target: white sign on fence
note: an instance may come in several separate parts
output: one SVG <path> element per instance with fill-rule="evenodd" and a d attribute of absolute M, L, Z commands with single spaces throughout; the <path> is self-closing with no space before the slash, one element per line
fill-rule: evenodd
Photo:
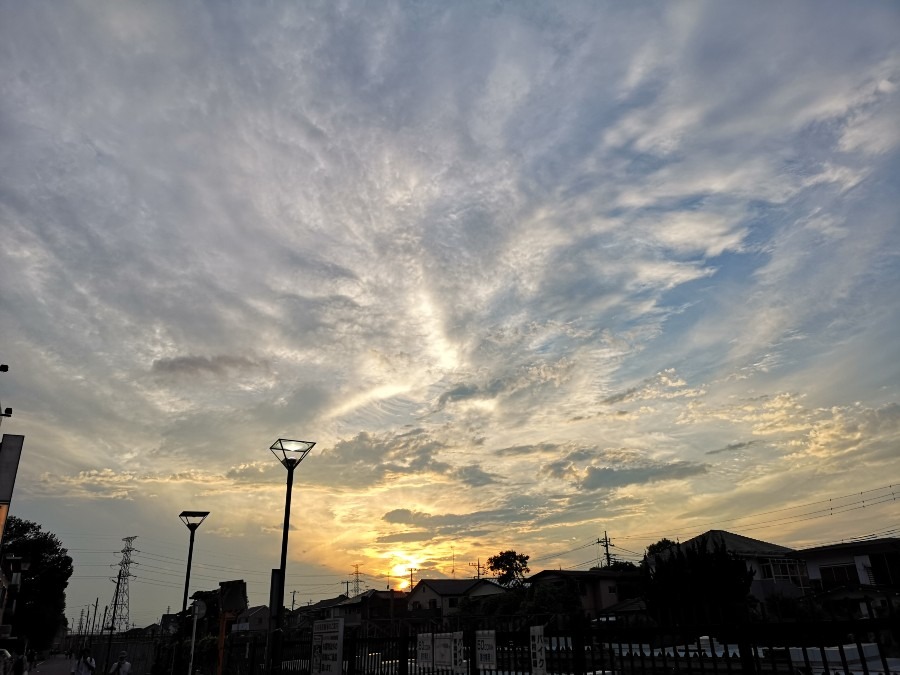
<path fill-rule="evenodd" d="M 476 630 L 476 665 L 479 670 L 497 670 L 496 647 L 496 634 L 494 630 Z"/>
<path fill-rule="evenodd" d="M 435 667 L 453 667 L 453 633 L 439 633 L 433 635 L 433 658 Z"/>
<path fill-rule="evenodd" d="M 311 671 L 311 675 L 341 675 L 343 668 L 343 657 L 342 653 L 343 641 L 343 618 L 315 622 L 313 626 L 313 641 Z"/>
<path fill-rule="evenodd" d="M 432 639 L 433 635 L 431 633 L 417 634 L 417 662 L 419 666 L 432 666 L 434 655 L 432 645 Z"/>
<path fill-rule="evenodd" d="M 466 666 L 464 658 L 464 633 L 461 631 L 452 633 L 453 639 L 453 670 L 455 675 L 466 675 Z"/>
<path fill-rule="evenodd" d="M 532 665 L 531 670 L 532 675 L 547 675 L 546 654 L 544 639 L 543 626 L 530 626 L 530 649 Z"/>

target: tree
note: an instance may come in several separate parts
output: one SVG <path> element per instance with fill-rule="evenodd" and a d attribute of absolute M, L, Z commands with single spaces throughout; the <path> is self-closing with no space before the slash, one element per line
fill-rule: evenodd
<path fill-rule="evenodd" d="M 740 558 L 727 551 L 723 544 L 717 542 L 712 547 L 704 537 L 687 546 L 661 542 L 648 548 L 648 555 L 653 548 L 654 555 L 647 557 L 645 567 L 645 597 L 648 608 L 661 622 L 694 623 L 705 621 L 732 622 L 745 618 L 749 604 L 749 591 L 753 578 L 753 573 Z"/>
<path fill-rule="evenodd" d="M 28 571 L 22 572 L 15 613 L 12 619 L 13 634 L 25 638 L 36 649 L 44 649 L 50 646 L 59 628 L 65 624 L 65 590 L 73 571 L 73 560 L 54 534 L 43 532 L 41 526 L 36 523 L 10 516 L 7 522 L 3 542 L 3 555 L 7 559 L 11 556 L 17 556 L 30 563 Z"/>
<path fill-rule="evenodd" d="M 513 550 L 507 550 L 487 558 L 487 568 L 497 574 L 497 583 L 508 588 L 517 588 L 524 584 L 525 576 L 530 570 L 527 565 L 530 555 L 520 554 Z"/>
<path fill-rule="evenodd" d="M 662 538 L 657 542 L 648 546 L 646 552 L 646 557 L 651 558 L 651 559 L 662 553 L 679 545 L 677 543 L 667 538 Z"/>

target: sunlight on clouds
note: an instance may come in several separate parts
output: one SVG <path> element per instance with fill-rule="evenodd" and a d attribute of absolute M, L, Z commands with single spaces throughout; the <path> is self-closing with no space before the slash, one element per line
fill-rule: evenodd
<path fill-rule="evenodd" d="M 442 371 L 452 371 L 459 366 L 459 359 L 458 348 L 453 345 L 448 338 L 443 328 L 443 322 L 438 308 L 431 297 L 427 293 L 420 291 L 417 304 L 415 309 L 424 331 L 425 345 L 434 361 L 435 366 Z"/>
<path fill-rule="evenodd" d="M 821 7 L 803 1 L 760 9 L 736 3 L 624 6 L 446 3 L 355 6 L 350 13 L 329 7 L 118 4 L 106 13 L 88 3 L 53 6 L 40 1 L 10 5 L 8 22 L 0 22 L 4 143 L 0 144 L 2 256 L 4 381 L 17 415 L 7 424 L 28 436 L 16 501 L 49 524 L 101 511 L 167 539 L 158 512 L 167 505 L 200 503 L 222 516 L 203 531 L 217 557 L 244 554 L 261 570 L 277 558 L 286 476 L 266 451 L 274 437 L 309 437 L 320 443 L 298 471 L 290 560 L 342 575 L 358 563 L 382 583 L 450 574 L 453 556 L 475 561 L 507 545 L 538 555 L 615 529 L 614 537 L 652 530 L 663 536 L 715 520 L 815 500 L 835 489 L 865 489 L 874 475 L 889 475 L 900 434 L 897 409 L 898 233 L 895 214 L 898 99 L 897 10 L 891 3 Z M 813 536 L 796 524 L 774 524 L 770 533 Z"/>

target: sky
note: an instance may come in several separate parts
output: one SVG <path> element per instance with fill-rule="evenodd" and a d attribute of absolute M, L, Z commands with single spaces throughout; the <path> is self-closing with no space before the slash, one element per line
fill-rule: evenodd
<path fill-rule="evenodd" d="M 531 571 L 596 565 L 605 532 L 618 559 L 636 561 L 648 544 L 719 528 L 794 548 L 898 532 L 900 409 L 900 201 L 900 5 L 893 2 L 376 2 L 0 1 L 0 361 L 0 404 L 14 408 L 1 432 L 26 435 L 11 511 L 57 535 L 76 561 L 65 613 L 75 623 L 88 604 L 110 604 L 124 537 L 135 537 L 129 594 L 130 622 L 146 626 L 181 606 L 189 533 L 177 517 L 183 509 L 212 512 L 196 534 L 190 592 L 243 577 L 251 604 L 267 603 L 270 570 L 279 564 L 287 473 L 267 449 L 278 438 L 316 441 L 294 480 L 286 597 L 288 607 L 367 588 L 403 588 L 412 578 L 472 577 L 488 557 L 508 548 L 529 555 Z"/>

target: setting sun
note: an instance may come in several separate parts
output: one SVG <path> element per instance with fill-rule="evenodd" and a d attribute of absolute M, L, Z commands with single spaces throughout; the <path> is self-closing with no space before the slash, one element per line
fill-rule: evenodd
<path fill-rule="evenodd" d="M 415 584 L 415 574 L 425 559 L 417 555 L 400 551 L 392 551 L 386 556 L 389 560 L 388 574 L 390 587 L 402 590 L 409 590 L 411 585 L 410 580 L 411 575 Z"/>

